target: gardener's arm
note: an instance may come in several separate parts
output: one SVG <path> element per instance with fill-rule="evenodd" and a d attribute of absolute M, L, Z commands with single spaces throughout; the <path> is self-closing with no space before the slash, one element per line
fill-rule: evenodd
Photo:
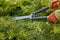
<path fill-rule="evenodd" d="M 54 0 L 50 5 L 49 7 L 52 9 L 57 8 L 60 6 L 60 0 Z"/>

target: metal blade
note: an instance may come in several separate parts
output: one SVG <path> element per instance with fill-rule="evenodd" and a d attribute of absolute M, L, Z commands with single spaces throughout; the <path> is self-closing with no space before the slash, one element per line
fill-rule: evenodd
<path fill-rule="evenodd" d="M 26 19 L 31 17 L 29 16 L 21 16 L 19 17 L 14 17 L 11 19 L 15 20 Z"/>

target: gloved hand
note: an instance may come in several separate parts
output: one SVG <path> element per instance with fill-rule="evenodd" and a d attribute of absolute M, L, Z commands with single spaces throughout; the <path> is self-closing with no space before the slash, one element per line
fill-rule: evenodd
<path fill-rule="evenodd" d="M 57 23 L 55 22 L 60 21 L 60 10 L 57 10 L 55 11 L 48 16 L 47 19 L 49 21 L 53 22 Z"/>
<path fill-rule="evenodd" d="M 54 9 L 54 8 L 58 8 L 60 4 L 60 0 L 55 0 L 50 4 L 49 8 Z"/>

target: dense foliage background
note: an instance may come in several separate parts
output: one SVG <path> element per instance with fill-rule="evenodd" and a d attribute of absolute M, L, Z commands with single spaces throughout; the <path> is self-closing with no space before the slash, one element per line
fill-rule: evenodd
<path fill-rule="evenodd" d="M 20 20 L 16 21 L 10 19 L 15 16 L 28 15 L 32 13 L 32 12 L 37 10 L 41 8 L 49 5 L 52 0 L 0 0 L 0 40 L 60 40 L 60 23 L 59 22 L 57 23 L 53 23 L 46 21 L 41 21 L 35 20 L 33 21 L 28 19 L 24 20 Z M 40 16 L 47 15 L 51 13 L 53 11 L 55 11 L 50 9 L 46 11 L 41 13 Z"/>

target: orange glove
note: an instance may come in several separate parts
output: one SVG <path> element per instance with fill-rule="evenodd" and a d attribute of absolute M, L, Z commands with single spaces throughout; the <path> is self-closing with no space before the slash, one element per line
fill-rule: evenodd
<path fill-rule="evenodd" d="M 56 23 L 58 20 L 55 14 L 55 12 L 54 12 L 50 14 L 47 18 L 48 21 Z"/>
<path fill-rule="evenodd" d="M 50 5 L 50 8 L 53 9 L 54 8 L 58 8 L 60 4 L 60 2 L 58 0 L 54 0 Z"/>
<path fill-rule="evenodd" d="M 47 19 L 49 21 L 53 22 L 57 23 L 55 22 L 60 21 L 60 10 L 57 10 L 55 11 L 48 16 Z"/>

